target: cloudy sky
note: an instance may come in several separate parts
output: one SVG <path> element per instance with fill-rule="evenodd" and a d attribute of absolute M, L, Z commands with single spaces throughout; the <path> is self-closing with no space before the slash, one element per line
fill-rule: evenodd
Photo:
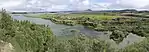
<path fill-rule="evenodd" d="M 0 0 L 0 8 L 4 8 L 11 11 L 60 11 L 75 10 L 82 10 L 89 9 L 96 10 L 111 9 L 129 9 L 127 8 L 131 9 L 129 8 L 134 9 L 149 9 L 149 0 Z"/>

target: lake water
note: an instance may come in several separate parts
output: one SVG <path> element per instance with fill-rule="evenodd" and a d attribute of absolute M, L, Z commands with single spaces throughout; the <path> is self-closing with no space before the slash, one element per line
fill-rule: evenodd
<path fill-rule="evenodd" d="M 52 22 L 49 20 L 47 20 L 39 18 L 32 18 L 26 17 L 23 15 L 19 14 L 17 15 L 12 15 L 12 18 L 18 20 L 27 20 L 33 23 L 39 24 L 48 25 L 48 27 L 50 27 L 52 31 L 54 34 L 54 35 L 59 36 L 69 35 L 80 34 L 84 34 L 88 36 L 98 37 L 102 40 L 104 40 L 112 44 L 111 46 L 113 47 L 122 48 L 126 47 L 128 45 L 132 44 L 136 42 L 139 42 L 145 38 L 143 37 L 142 37 L 129 33 L 131 34 L 127 36 L 121 43 L 117 44 L 113 41 L 114 40 L 109 39 L 109 34 L 112 32 L 101 32 L 95 31 L 86 27 L 81 25 L 69 26 L 60 24 L 56 24 Z M 72 32 L 72 30 L 76 30 L 78 32 Z"/>

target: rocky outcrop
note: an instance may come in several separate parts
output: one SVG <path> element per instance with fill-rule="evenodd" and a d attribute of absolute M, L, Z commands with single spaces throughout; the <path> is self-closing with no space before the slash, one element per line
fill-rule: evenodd
<path fill-rule="evenodd" d="M 14 52 L 14 48 L 11 43 L 5 42 L 0 40 L 0 52 Z"/>

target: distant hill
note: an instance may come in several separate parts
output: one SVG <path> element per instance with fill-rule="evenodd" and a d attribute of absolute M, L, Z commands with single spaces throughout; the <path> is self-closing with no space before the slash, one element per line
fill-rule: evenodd
<path fill-rule="evenodd" d="M 87 11 L 93 11 L 90 9 L 86 9 L 88 10 L 84 10 Z"/>
<path fill-rule="evenodd" d="M 122 12 L 130 12 L 128 13 L 132 12 L 131 13 L 135 12 L 139 12 L 135 9 L 126 9 L 119 11 Z"/>
<path fill-rule="evenodd" d="M 59 13 L 57 14 L 61 13 L 59 14 L 68 13 L 96 13 L 109 12 L 114 12 L 127 13 L 149 13 L 149 11 L 146 10 L 142 11 L 138 11 L 135 9 L 131 9 L 117 10 L 102 10 L 96 11 L 89 9 L 85 10 L 79 11 L 42 11 L 38 12 L 40 11 L 32 12 L 10 12 L 13 14 L 23 14 L 36 13 Z"/>

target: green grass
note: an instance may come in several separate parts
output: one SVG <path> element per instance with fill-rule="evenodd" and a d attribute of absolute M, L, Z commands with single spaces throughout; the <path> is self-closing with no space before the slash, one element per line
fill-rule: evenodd
<path fill-rule="evenodd" d="M 120 16 L 115 16 L 105 15 L 101 15 L 89 14 L 69 14 L 65 16 L 72 17 L 82 17 L 80 16 L 88 17 L 92 19 L 102 20 L 109 19 L 118 18 Z"/>
<path fill-rule="evenodd" d="M 20 44 L 15 40 L 17 39 L 13 38 L 8 42 L 12 42 L 10 43 L 14 46 L 15 52 L 24 52 L 26 50 L 23 50 L 20 46 L 22 45 L 18 45 Z"/>
<path fill-rule="evenodd" d="M 47 17 L 51 16 L 53 15 L 42 14 L 25 14 L 24 16 L 28 17 L 37 18 L 49 18 Z"/>
<path fill-rule="evenodd" d="M 68 18 L 66 17 L 73 18 L 78 18 L 83 16 L 91 19 L 100 20 L 109 20 L 115 18 L 119 18 L 121 16 L 116 16 L 108 15 L 98 14 L 100 15 L 96 14 L 28 14 L 24 16 L 30 17 L 41 18 L 48 18 L 54 16 L 62 16 L 64 18 Z"/>

